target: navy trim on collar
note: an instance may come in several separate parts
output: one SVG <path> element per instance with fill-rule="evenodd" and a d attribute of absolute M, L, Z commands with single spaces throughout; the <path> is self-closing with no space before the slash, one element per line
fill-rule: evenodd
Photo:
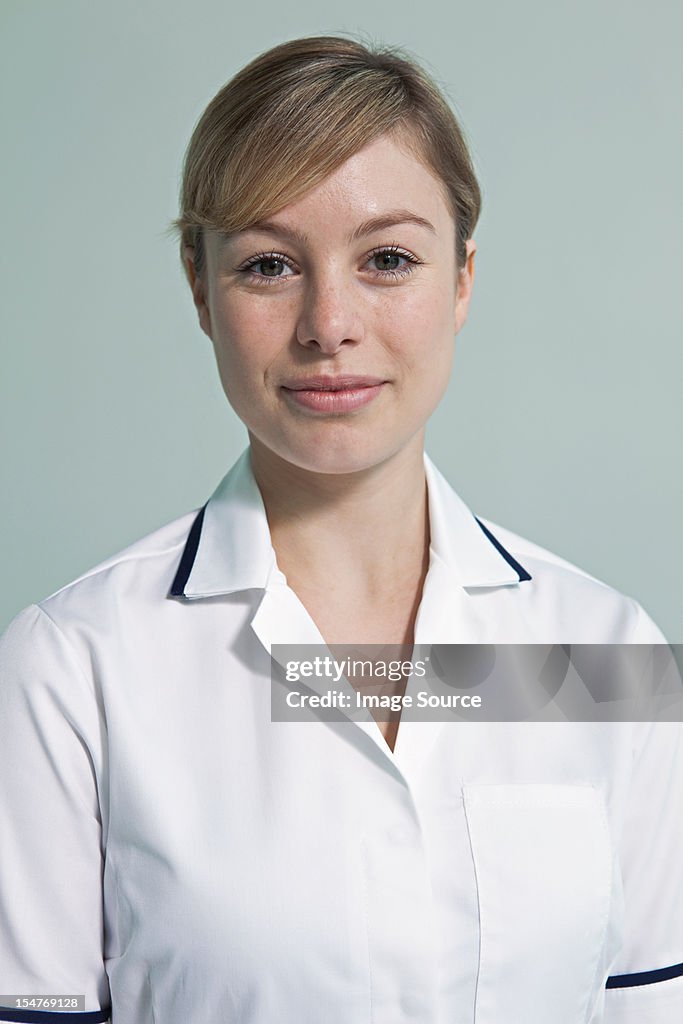
<path fill-rule="evenodd" d="M 187 539 L 176 574 L 170 589 L 170 596 L 184 596 L 185 587 L 193 566 L 198 549 L 205 509 L 207 502 L 200 509 L 194 520 Z"/>
<path fill-rule="evenodd" d="M 185 587 L 193 567 L 199 545 L 204 515 L 208 501 L 199 510 L 193 522 L 186 541 L 178 568 L 170 589 L 169 595 L 174 597 L 185 596 Z M 506 561 L 518 574 L 520 582 L 528 581 L 533 578 L 528 572 L 507 550 L 485 525 L 474 515 L 475 520 L 487 538 Z"/>
<path fill-rule="evenodd" d="M 624 988 L 651 984 L 681 976 L 683 975 L 683 963 L 668 967 L 644 972 L 612 976 L 607 978 L 606 984 L 606 988 Z"/>
<path fill-rule="evenodd" d="M 518 574 L 520 582 L 528 581 L 533 578 L 528 572 L 503 546 L 500 542 L 482 522 L 474 515 L 476 521 L 486 536 L 501 555 Z"/>

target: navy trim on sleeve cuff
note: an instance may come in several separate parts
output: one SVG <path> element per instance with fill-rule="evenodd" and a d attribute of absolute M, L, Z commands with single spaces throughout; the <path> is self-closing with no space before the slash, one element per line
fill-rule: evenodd
<path fill-rule="evenodd" d="M 19 1022 L 23 1024 L 105 1024 L 110 1020 L 111 1008 L 107 1008 L 103 1010 L 80 1012 L 69 1012 L 41 1011 L 22 1009 L 15 1009 L 8 1007 L 0 1007 L 0 1021 Z"/>
<path fill-rule="evenodd" d="M 638 986 L 651 984 L 681 976 L 683 975 L 683 962 L 669 967 L 643 972 L 612 976 L 607 978 L 606 988 L 621 988 Z"/>

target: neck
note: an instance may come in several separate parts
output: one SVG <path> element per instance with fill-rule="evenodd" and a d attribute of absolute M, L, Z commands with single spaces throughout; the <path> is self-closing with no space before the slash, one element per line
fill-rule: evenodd
<path fill-rule="evenodd" d="M 283 460 L 252 437 L 250 451 L 252 470 L 262 496 L 278 564 L 292 586 L 298 581 L 309 585 L 325 586 L 333 578 L 336 592 L 354 594 L 359 598 L 377 598 L 401 584 L 424 578 L 428 562 L 429 522 L 423 456 L 423 432 L 408 445 L 379 464 L 352 473 L 336 474 L 312 472 Z"/>

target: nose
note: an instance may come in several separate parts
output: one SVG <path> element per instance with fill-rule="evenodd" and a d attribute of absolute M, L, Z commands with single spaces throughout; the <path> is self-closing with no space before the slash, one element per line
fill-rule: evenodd
<path fill-rule="evenodd" d="M 360 296 L 354 292 L 353 282 L 343 280 L 340 273 L 331 269 L 321 272 L 307 282 L 297 326 L 296 336 L 299 343 L 308 348 L 315 348 L 328 355 L 333 355 L 344 345 L 355 344 L 362 340 L 362 319 L 360 313 Z"/>

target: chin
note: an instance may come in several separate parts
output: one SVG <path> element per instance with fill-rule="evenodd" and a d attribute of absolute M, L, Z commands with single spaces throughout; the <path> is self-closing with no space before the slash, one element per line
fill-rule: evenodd
<path fill-rule="evenodd" d="M 284 456 L 289 463 L 309 472 L 324 474 L 336 474 L 341 475 L 364 471 L 384 460 L 382 456 L 371 451 L 349 450 L 350 451 L 319 448 L 304 451 L 298 450 Z"/>
<path fill-rule="evenodd" d="M 293 466 L 310 473 L 338 475 L 360 473 L 381 465 L 404 451 L 421 449 L 424 439 L 423 431 L 419 429 L 409 435 L 377 437 L 377 431 L 367 430 L 363 435 L 339 437 L 328 436 L 321 438 L 301 440 L 287 444 L 280 443 L 269 447 L 272 454 Z"/>
<path fill-rule="evenodd" d="M 404 446 L 406 441 L 387 438 L 381 443 L 377 436 L 377 432 L 368 430 L 365 437 L 361 435 L 352 436 L 346 431 L 340 436 L 328 431 L 316 431 L 314 436 L 294 439 L 280 438 L 272 443 L 250 432 L 251 444 L 261 450 L 266 460 L 273 457 L 307 472 L 325 474 L 347 474 L 361 472 L 380 464 L 393 455 Z"/>

